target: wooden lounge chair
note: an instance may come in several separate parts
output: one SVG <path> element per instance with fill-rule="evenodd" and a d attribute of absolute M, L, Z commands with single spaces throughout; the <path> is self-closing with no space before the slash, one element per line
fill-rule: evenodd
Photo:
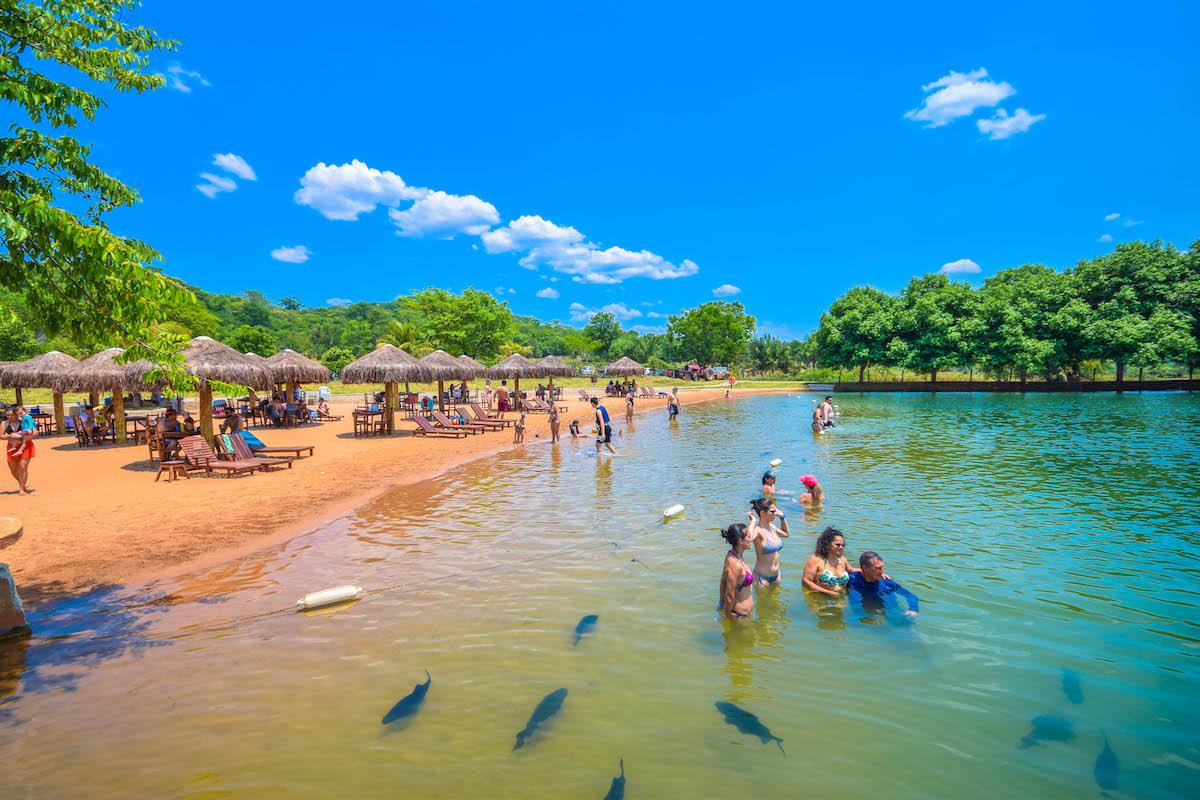
<path fill-rule="evenodd" d="M 239 433 L 233 435 L 236 439 L 240 440 L 246 445 L 250 455 L 267 456 L 283 456 L 288 455 L 292 458 L 301 459 L 306 451 L 308 456 L 314 455 L 315 449 L 313 445 L 267 446 L 261 442 L 257 445 L 253 444 Z"/>
<path fill-rule="evenodd" d="M 490 416 L 476 403 L 471 403 L 469 407 L 473 413 L 475 421 L 480 422 L 496 423 L 506 427 L 515 424 L 514 420 L 501 418 L 496 416 Z"/>
<path fill-rule="evenodd" d="M 411 432 L 418 436 L 430 436 L 446 438 L 462 438 L 470 434 L 470 432 L 458 426 L 449 428 L 440 428 L 434 427 L 427 418 L 419 414 L 414 414 L 413 418 L 418 427 Z"/>
<path fill-rule="evenodd" d="M 483 427 L 489 430 L 501 430 L 507 427 L 510 422 L 496 420 L 473 418 L 468 407 L 464 406 L 458 406 L 457 411 L 458 415 L 464 419 L 469 421 L 469 424 Z"/>
<path fill-rule="evenodd" d="M 553 402 L 548 400 L 535 398 L 533 402 L 538 407 L 548 413 L 551 411 L 551 403 Z M 567 406 L 559 406 L 557 410 L 561 413 L 567 413 L 569 409 Z"/>
<path fill-rule="evenodd" d="M 521 399 L 521 405 L 525 412 L 530 414 L 539 413 L 548 413 L 549 409 L 545 407 L 536 404 L 527 399 Z"/>
<path fill-rule="evenodd" d="M 442 429 L 460 429 L 465 430 L 472 434 L 478 434 L 486 432 L 488 429 L 481 425 L 468 423 L 457 425 L 438 410 L 433 410 L 431 415 L 436 427 Z"/>
<path fill-rule="evenodd" d="M 336 415 L 326 414 L 317 409 L 316 412 L 318 421 L 339 421 L 343 419 L 343 415 Z"/>
<path fill-rule="evenodd" d="M 238 460 L 220 460 L 207 441 L 199 435 L 185 437 L 179 440 L 181 450 L 192 469 L 203 470 L 207 473 L 211 473 L 215 470 L 223 471 L 229 474 L 252 473 L 266 468 L 263 464 L 255 462 L 246 462 Z"/>
<path fill-rule="evenodd" d="M 290 469 L 294 460 L 290 458 L 272 458 L 255 455 L 244 440 L 235 434 L 218 434 L 214 438 L 219 457 L 231 460 L 258 463 L 265 468 L 273 466 L 281 466 L 285 465 Z"/>
<path fill-rule="evenodd" d="M 585 402 L 590 402 L 591 397 L 589 396 L 588 392 L 582 389 L 578 389 L 579 399 Z"/>

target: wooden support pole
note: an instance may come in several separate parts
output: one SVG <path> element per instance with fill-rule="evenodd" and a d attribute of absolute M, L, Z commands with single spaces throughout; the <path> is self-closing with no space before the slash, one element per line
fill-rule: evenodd
<path fill-rule="evenodd" d="M 385 385 L 385 414 L 386 430 L 389 435 L 393 433 L 395 429 L 395 415 L 397 404 L 397 383 L 388 381 Z"/>
<path fill-rule="evenodd" d="M 124 404 L 123 390 L 116 388 L 113 392 L 113 401 L 112 405 L 113 417 L 113 426 L 116 444 L 124 445 L 127 441 L 125 411 Z"/>
<path fill-rule="evenodd" d="M 438 381 L 438 407 L 440 412 L 444 414 L 445 413 L 445 409 L 443 397 L 444 393 L 444 384 L 443 380 L 439 378 Z"/>
<path fill-rule="evenodd" d="M 53 395 L 54 413 L 57 432 L 60 434 L 65 433 L 65 412 L 63 395 L 61 392 L 55 391 Z"/>
<path fill-rule="evenodd" d="M 15 405 L 20 406 L 24 406 L 23 400 L 22 387 L 15 387 Z"/>
<path fill-rule="evenodd" d="M 211 388 L 206 380 L 201 380 L 199 389 L 200 399 L 200 427 L 201 433 L 204 437 L 211 445 L 214 440 L 214 432 L 212 410 L 212 393 Z"/>

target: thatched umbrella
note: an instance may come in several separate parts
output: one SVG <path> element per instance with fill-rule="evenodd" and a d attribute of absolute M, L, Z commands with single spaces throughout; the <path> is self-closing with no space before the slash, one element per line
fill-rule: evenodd
<path fill-rule="evenodd" d="M 641 376 L 645 374 L 645 368 L 628 357 L 624 357 L 608 365 L 605 369 L 606 374 L 610 375 L 625 376 Z"/>
<path fill-rule="evenodd" d="M 209 381 L 213 380 L 250 387 L 266 385 L 270 379 L 268 371 L 232 348 L 205 336 L 197 336 L 181 353 L 184 371 L 199 380 L 200 408 L 200 427 L 202 435 L 211 442 L 213 438 L 212 403 L 212 393 Z"/>
<path fill-rule="evenodd" d="M 284 349 L 266 359 L 266 364 L 274 383 L 287 383 L 289 392 L 293 394 L 298 383 L 321 383 L 330 379 L 329 370 L 321 364 L 290 349 Z"/>
<path fill-rule="evenodd" d="M 492 367 L 488 369 L 488 376 L 494 378 L 514 378 L 514 393 L 516 400 L 520 400 L 519 383 L 521 378 L 541 377 L 548 374 L 544 367 L 526 358 L 518 353 L 513 353 Z M 514 408 L 518 406 L 519 402 L 514 404 Z"/>
<path fill-rule="evenodd" d="M 481 376 L 486 374 L 488 368 L 485 365 L 469 356 L 462 354 L 457 359 L 477 371 L 477 375 Z"/>
<path fill-rule="evenodd" d="M 122 444 L 126 443 L 124 391 L 151 391 L 155 388 L 153 384 L 145 381 L 143 376 L 156 367 L 153 363 L 144 359 L 129 363 L 119 363 L 117 359 L 126 352 L 121 348 L 108 348 L 78 362 L 76 367 L 55 381 L 54 388 L 58 393 L 77 392 L 99 393 L 111 391 L 113 401 L 113 429 L 117 443 Z"/>
<path fill-rule="evenodd" d="M 12 365 L 18 362 L 0 361 L 0 388 L 7 388 L 7 385 L 3 379 L 4 368 Z M 20 406 L 22 400 L 20 387 L 16 387 L 16 404 Z"/>
<path fill-rule="evenodd" d="M 546 374 L 549 378 L 549 389 L 553 392 L 553 377 L 556 376 L 568 377 L 574 374 L 574 368 L 569 364 L 557 356 L 552 355 L 548 355 L 540 359 L 536 359 L 534 363 L 541 365 L 546 371 Z"/>
<path fill-rule="evenodd" d="M 257 403 L 257 398 L 256 389 L 262 389 L 270 393 L 274 385 L 270 377 L 270 371 L 267 365 L 267 359 L 253 352 L 247 352 L 242 355 L 255 364 L 263 368 L 268 376 L 268 382 L 261 386 L 254 386 L 248 387 L 249 391 L 249 399 L 252 405 Z"/>
<path fill-rule="evenodd" d="M 442 350 L 436 350 L 421 359 L 431 370 L 438 384 L 438 398 L 439 410 L 444 412 L 445 408 L 443 397 L 445 380 L 467 380 L 481 376 L 484 372 L 479 368 L 470 366 L 465 362 L 450 355 Z"/>
<path fill-rule="evenodd" d="M 401 382 L 417 381 L 422 382 L 431 380 L 435 377 L 429 367 L 405 351 L 390 344 L 381 344 L 374 350 L 347 365 L 341 372 L 341 378 L 344 383 L 383 383 L 385 387 L 387 412 L 385 418 L 389 434 L 394 430 L 394 413 L 396 405 L 396 383 Z"/>
<path fill-rule="evenodd" d="M 53 394 L 56 424 L 60 433 L 65 431 L 65 415 L 62 392 L 54 388 L 56 380 L 76 369 L 79 363 L 75 358 L 58 351 L 51 351 L 22 362 L 16 362 L 0 370 L 0 379 L 5 385 L 17 388 L 16 403 L 22 405 L 21 388 L 50 388 L 55 390 Z"/>

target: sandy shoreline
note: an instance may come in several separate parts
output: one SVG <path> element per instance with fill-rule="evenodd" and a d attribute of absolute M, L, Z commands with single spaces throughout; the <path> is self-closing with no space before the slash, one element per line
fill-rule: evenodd
<path fill-rule="evenodd" d="M 0 561 L 9 563 L 24 599 L 35 605 L 62 593 L 78 593 L 103 585 L 138 583 L 229 560 L 302 534 L 343 515 L 392 488 L 431 479 L 456 466 L 513 449 L 511 430 L 437 441 L 408 436 L 353 438 L 349 412 L 355 400 L 338 398 L 333 410 L 348 415 L 342 421 L 288 430 L 256 430 L 268 444 L 315 444 L 315 457 L 301 460 L 291 469 L 238 477 L 196 477 L 171 483 L 153 481 L 158 466 L 149 464 L 145 445 L 78 449 L 72 437 L 41 437 L 30 472 L 31 497 L 17 497 L 11 477 L 4 475 L 3 513 L 17 516 L 25 526 L 21 538 L 0 550 Z M 577 400 L 567 400 L 562 433 L 572 418 L 579 418 L 585 431 L 590 429 L 590 407 Z M 681 403 L 686 405 L 723 397 L 724 388 L 680 390 Z M 528 416 L 527 440 L 550 435 L 545 415 Z M 640 401 L 637 412 L 666 414 L 664 400 Z M 624 402 L 617 397 L 606 404 L 615 420 L 623 420 Z M 793 390 L 735 390 L 735 396 Z"/>

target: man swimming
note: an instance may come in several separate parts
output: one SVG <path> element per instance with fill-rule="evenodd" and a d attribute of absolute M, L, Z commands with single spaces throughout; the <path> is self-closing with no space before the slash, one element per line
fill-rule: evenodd
<path fill-rule="evenodd" d="M 602 445 L 608 449 L 615 456 L 616 452 L 611 443 L 612 432 L 609 414 L 605 406 L 601 405 L 597 397 L 591 397 L 591 403 L 595 411 L 595 422 L 597 427 L 596 450 L 600 454 Z"/>
<path fill-rule="evenodd" d="M 848 586 L 850 590 L 857 593 L 866 609 L 875 613 L 885 613 L 887 604 L 896 602 L 889 599 L 893 594 L 905 598 L 908 608 L 903 612 L 909 619 L 915 619 L 919 612 L 919 600 L 917 596 L 904 588 L 898 583 L 885 575 L 883 558 L 876 551 L 864 551 L 859 558 L 860 572 L 851 572 Z"/>

